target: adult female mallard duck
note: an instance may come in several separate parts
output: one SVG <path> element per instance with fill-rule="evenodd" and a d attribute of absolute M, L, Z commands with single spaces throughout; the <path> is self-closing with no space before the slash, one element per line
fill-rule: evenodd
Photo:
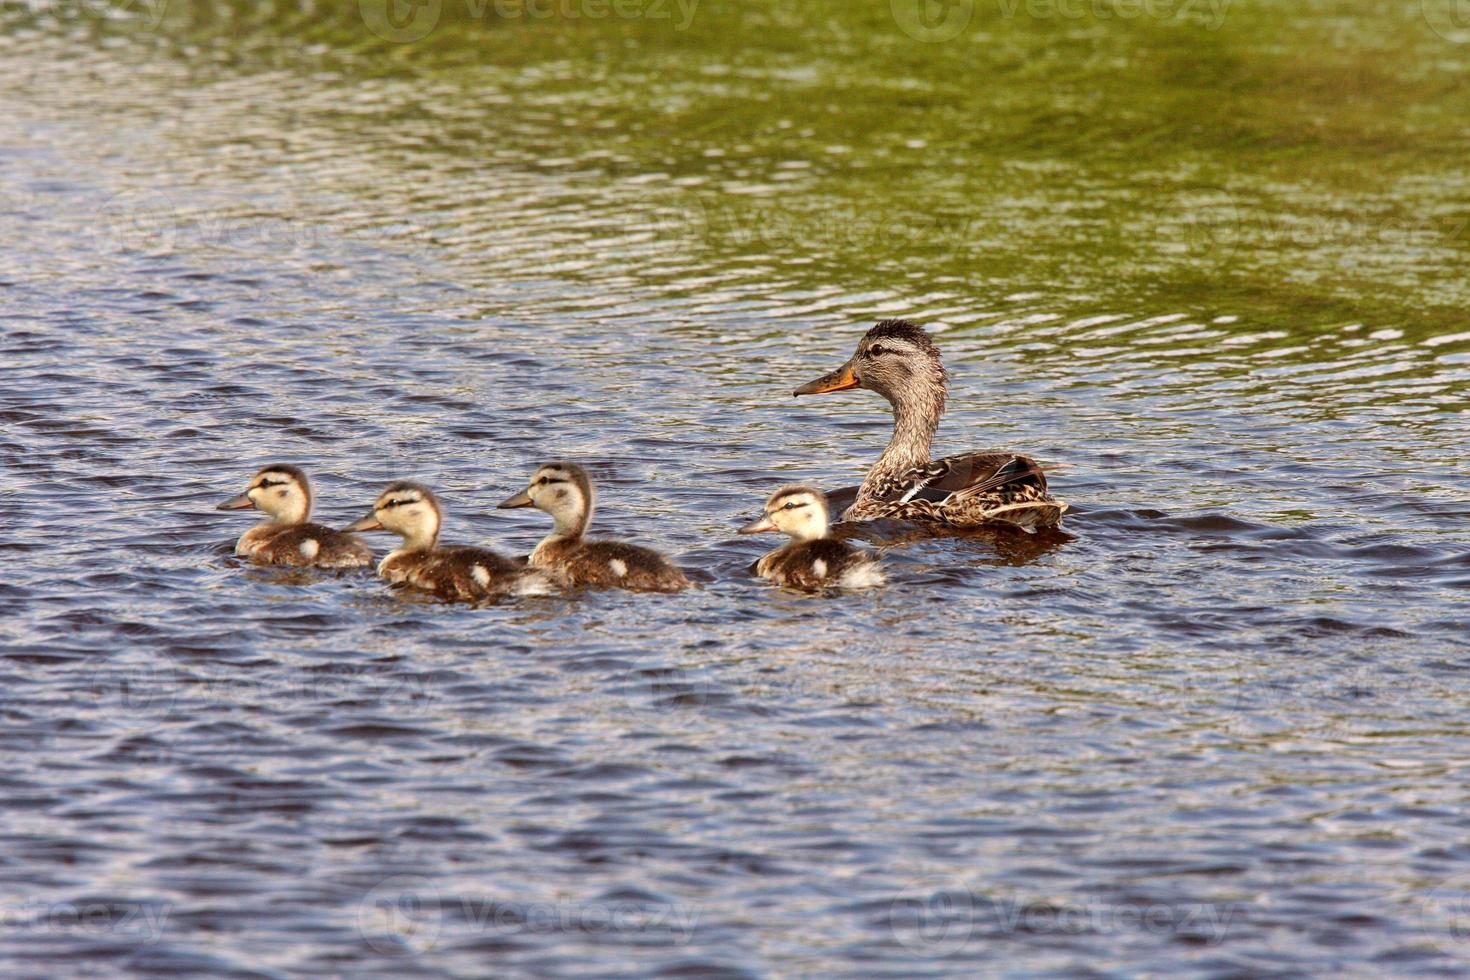
<path fill-rule="evenodd" d="M 882 395 L 894 407 L 894 431 L 887 447 L 868 473 L 842 517 L 845 521 L 895 518 L 960 527 L 1003 523 L 1030 530 L 1057 525 L 1068 505 L 1050 496 L 1042 469 L 1032 458 L 1014 453 L 990 451 L 961 454 L 931 461 L 929 447 L 945 407 L 947 376 L 938 350 L 922 328 L 905 320 L 883 320 L 866 333 L 851 359 L 834 371 L 794 390 L 794 395 L 816 394 L 862 387 Z"/>
<path fill-rule="evenodd" d="M 574 463 L 560 462 L 543 464 L 533 475 L 528 488 L 497 505 L 501 509 L 533 506 L 552 516 L 555 527 L 537 546 L 528 559 L 530 566 L 545 568 L 575 586 L 584 585 L 646 591 L 676 592 L 691 585 L 682 571 L 665 557 L 651 549 L 617 541 L 590 541 L 583 539 L 591 520 L 594 503 L 594 488 L 585 470 Z"/>
<path fill-rule="evenodd" d="M 826 587 L 865 588 L 884 584 L 885 578 L 874 557 L 845 542 L 830 537 L 830 517 L 825 495 L 813 488 L 792 485 L 781 488 L 767 499 L 762 518 L 740 529 L 741 534 L 781 531 L 793 538 L 789 543 L 763 556 L 756 564 L 756 573 L 785 587 L 812 591 Z"/>
<path fill-rule="evenodd" d="M 372 552 L 361 540 L 323 525 L 309 522 L 313 498 L 309 482 L 304 472 L 296 466 L 278 464 L 265 467 L 256 473 L 245 492 L 217 505 L 218 510 L 256 509 L 266 515 L 265 520 L 246 531 L 237 541 L 235 553 L 258 564 L 336 568 L 366 567 L 372 563 Z"/>
<path fill-rule="evenodd" d="M 505 595 L 549 594 L 556 584 L 543 571 L 525 567 L 486 548 L 437 545 L 444 512 L 436 496 L 426 486 L 408 481 L 399 481 L 388 486 L 374 503 L 369 513 L 345 530 L 350 531 L 390 531 L 403 537 L 403 545 L 388 554 L 379 565 L 378 574 L 385 580 L 429 591 L 448 600 L 473 600 Z"/>

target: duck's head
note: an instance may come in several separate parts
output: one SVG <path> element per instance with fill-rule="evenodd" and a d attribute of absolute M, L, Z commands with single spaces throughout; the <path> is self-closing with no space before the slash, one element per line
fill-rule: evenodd
<path fill-rule="evenodd" d="M 589 477 L 583 467 L 567 462 L 553 462 L 541 465 L 534 473 L 527 488 L 500 503 L 497 508 L 504 509 L 533 506 L 552 516 L 555 522 L 555 534 L 582 534 L 590 521 L 594 500 L 594 491 Z"/>
<path fill-rule="evenodd" d="M 257 509 L 267 515 L 276 523 L 294 524 L 305 522 L 310 515 L 312 500 L 310 484 L 304 472 L 295 466 L 280 464 L 265 467 L 256 473 L 245 492 L 217 505 L 217 510 Z"/>
<path fill-rule="evenodd" d="M 828 534 L 830 517 L 826 496 L 820 491 L 806 486 L 792 485 L 777 490 L 766 501 L 761 518 L 740 529 L 739 533 L 744 534 L 781 531 L 798 541 L 821 539 Z"/>
<path fill-rule="evenodd" d="M 442 521 L 443 511 L 437 498 L 426 486 L 410 481 L 399 481 L 388 486 L 379 496 L 366 515 L 344 530 L 349 532 L 382 530 L 399 534 L 410 549 L 431 549 L 436 542 Z"/>
<path fill-rule="evenodd" d="M 892 403 L 911 402 L 917 398 L 936 400 L 942 412 L 947 376 L 938 350 L 922 327 L 905 320 L 883 320 L 868 331 L 861 340 L 853 356 L 839 368 L 796 389 L 794 396 L 825 393 L 860 387 L 876 392 Z"/>

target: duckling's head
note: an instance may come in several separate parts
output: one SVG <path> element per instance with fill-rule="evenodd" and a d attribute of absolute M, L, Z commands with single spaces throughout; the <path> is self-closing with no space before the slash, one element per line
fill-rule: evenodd
<path fill-rule="evenodd" d="M 939 351 L 923 328 L 907 320 L 883 320 L 868 331 L 860 341 L 854 355 L 838 369 L 796 389 L 794 395 L 818 394 L 861 387 L 878 393 L 894 404 L 919 400 L 937 404 L 938 414 L 942 413 L 947 377 Z"/>
<path fill-rule="evenodd" d="M 294 524 L 305 522 L 311 513 L 312 499 L 310 484 L 304 472 L 295 466 L 279 464 L 265 467 L 256 473 L 245 492 L 217 505 L 218 510 L 255 509 L 262 511 L 275 523 Z"/>
<path fill-rule="evenodd" d="M 552 516 L 555 522 L 555 534 L 566 536 L 581 536 L 590 522 L 594 501 L 594 491 L 589 477 L 584 469 L 576 464 L 567 462 L 554 462 L 541 465 L 534 474 L 527 489 L 498 504 L 499 509 L 533 506 Z"/>
<path fill-rule="evenodd" d="M 409 550 L 431 549 L 436 542 L 442 521 L 442 508 L 433 492 L 423 485 L 409 481 L 399 481 L 388 486 L 378 497 L 368 514 L 344 530 L 351 532 L 384 530 L 399 534 Z"/>
<path fill-rule="evenodd" d="M 821 491 L 805 486 L 794 485 L 784 487 L 772 494 L 765 503 L 763 517 L 740 529 L 741 534 L 781 531 L 798 541 L 816 540 L 827 536 L 829 529 L 829 511 L 826 496 Z"/>

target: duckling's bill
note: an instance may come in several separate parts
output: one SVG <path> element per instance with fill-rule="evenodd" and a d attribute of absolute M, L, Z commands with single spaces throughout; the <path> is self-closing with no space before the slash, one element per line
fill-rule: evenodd
<path fill-rule="evenodd" d="M 794 390 L 793 395 L 797 396 L 824 393 L 845 390 L 858 387 L 859 382 L 855 375 L 851 360 L 837 369 Z"/>
<path fill-rule="evenodd" d="M 533 500 L 528 490 L 524 490 L 511 496 L 497 505 L 497 509 L 509 509 L 533 506 Z"/>
<path fill-rule="evenodd" d="M 738 533 L 743 534 L 750 534 L 779 531 L 779 529 L 768 514 L 739 529 Z"/>
<path fill-rule="evenodd" d="M 342 530 L 347 533 L 374 531 L 380 531 L 384 529 L 375 511 L 374 510 Z"/>
<path fill-rule="evenodd" d="M 242 493 L 223 502 L 217 505 L 216 509 L 222 511 L 228 510 L 253 509 L 256 507 L 255 503 L 248 493 Z"/>

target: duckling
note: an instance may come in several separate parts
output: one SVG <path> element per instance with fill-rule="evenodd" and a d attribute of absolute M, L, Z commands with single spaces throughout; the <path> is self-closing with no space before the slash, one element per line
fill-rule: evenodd
<path fill-rule="evenodd" d="M 350 531 L 390 531 L 403 537 L 403 545 L 389 553 L 378 566 L 378 576 L 392 583 L 404 583 L 450 600 L 473 600 L 496 596 L 546 594 L 553 591 L 554 581 L 541 570 L 528 568 L 485 548 L 437 545 L 444 510 L 431 490 L 417 482 L 401 481 L 389 485 L 375 502 L 369 513 L 345 530 Z"/>
<path fill-rule="evenodd" d="M 289 465 L 272 465 L 257 471 L 245 492 L 217 505 L 216 510 L 255 509 L 265 513 L 266 519 L 245 532 L 236 543 L 235 553 L 258 564 L 339 568 L 368 567 L 372 562 L 372 552 L 362 541 L 350 535 L 316 523 L 308 523 L 313 499 L 309 482 L 302 469 Z"/>
<path fill-rule="evenodd" d="M 812 591 L 828 587 L 856 589 L 880 586 L 887 581 L 875 558 L 845 542 L 830 537 L 830 516 L 826 496 L 820 491 L 806 486 L 792 485 L 777 490 L 765 503 L 763 517 L 739 530 L 743 534 L 780 531 L 790 535 L 792 541 L 764 556 L 755 564 L 756 573 L 784 587 Z"/>
<path fill-rule="evenodd" d="M 497 505 L 502 509 L 533 506 L 554 517 L 554 528 L 529 555 L 529 565 L 552 570 L 572 585 L 625 588 L 631 590 L 673 592 L 690 586 L 684 572 L 655 550 L 618 541 L 588 541 L 583 538 L 591 520 L 594 503 L 594 488 L 585 470 L 573 463 L 555 462 L 539 466 L 526 489 Z"/>

